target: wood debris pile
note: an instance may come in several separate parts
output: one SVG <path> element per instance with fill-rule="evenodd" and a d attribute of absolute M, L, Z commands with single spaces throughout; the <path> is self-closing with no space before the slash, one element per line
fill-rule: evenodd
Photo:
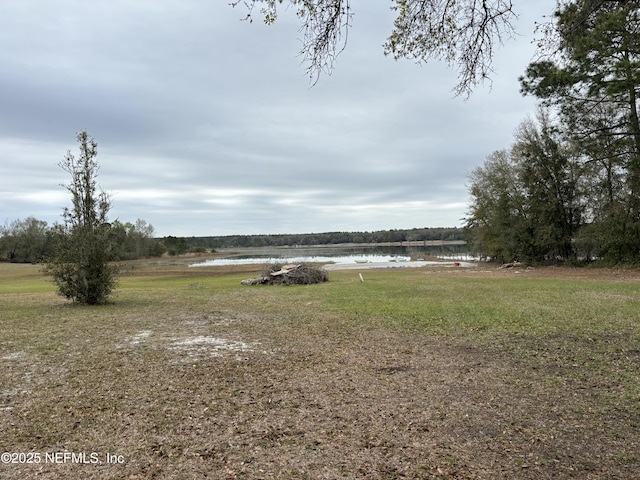
<path fill-rule="evenodd" d="M 303 285 L 319 283 L 328 281 L 328 275 L 325 270 L 310 265 L 302 264 L 289 264 L 285 265 L 277 264 L 271 264 L 266 266 L 262 273 L 262 277 L 244 280 L 240 284 L 245 285 L 270 284 L 273 285 Z"/>

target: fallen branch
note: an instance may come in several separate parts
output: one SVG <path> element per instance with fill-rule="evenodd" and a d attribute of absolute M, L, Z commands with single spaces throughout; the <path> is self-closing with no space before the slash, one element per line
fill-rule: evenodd
<path fill-rule="evenodd" d="M 509 263 L 503 264 L 498 268 L 500 269 L 504 269 L 517 268 L 522 266 L 523 265 L 519 262 L 511 262 Z"/>
<path fill-rule="evenodd" d="M 251 285 L 264 284 L 268 282 L 269 281 L 269 277 L 260 277 L 256 278 L 252 278 L 240 281 L 242 285 Z"/>
<path fill-rule="evenodd" d="M 292 264 L 282 265 L 278 264 L 266 265 L 260 277 L 251 279 L 243 280 L 240 284 L 245 285 L 267 284 L 274 285 L 302 285 L 320 283 L 328 281 L 328 275 L 325 270 L 305 264 L 300 264 L 296 265 Z"/>

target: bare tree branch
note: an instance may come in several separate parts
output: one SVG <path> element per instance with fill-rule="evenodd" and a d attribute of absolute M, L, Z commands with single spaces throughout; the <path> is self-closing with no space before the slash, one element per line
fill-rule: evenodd
<path fill-rule="evenodd" d="M 511 0 L 396 0 L 394 8 L 398 13 L 393 30 L 384 46 L 385 53 L 397 59 L 402 58 L 413 59 L 420 63 L 435 59 L 445 62 L 458 69 L 458 84 L 453 88 L 456 95 L 470 95 L 474 87 L 488 79 L 493 71 L 492 62 L 497 46 L 501 45 L 506 37 L 512 37 L 515 32 L 513 22 L 516 18 Z"/>
<path fill-rule="evenodd" d="M 453 89 L 456 95 L 470 95 L 474 87 L 488 79 L 493 71 L 492 63 L 496 48 L 501 45 L 506 37 L 512 37 L 514 33 L 513 22 L 516 18 L 511 0 L 395 0 L 392 8 L 397 14 L 392 31 L 384 46 L 384 53 L 398 59 L 403 58 L 415 60 L 419 63 L 435 60 L 444 61 L 458 70 L 458 83 Z M 301 54 L 312 82 L 316 83 L 321 73 L 332 74 L 336 57 L 346 48 L 348 30 L 353 13 L 350 0 L 288 0 L 289 4 L 294 6 L 302 24 L 300 30 L 303 34 Z M 244 20 L 252 21 L 256 5 L 261 4 L 260 13 L 267 24 L 277 21 L 278 6 L 286 0 L 237 0 L 229 4 L 234 7 L 242 3 L 248 12 Z"/>

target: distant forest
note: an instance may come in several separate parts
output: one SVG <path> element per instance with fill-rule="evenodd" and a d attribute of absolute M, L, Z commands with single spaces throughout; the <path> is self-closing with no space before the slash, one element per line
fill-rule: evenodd
<path fill-rule="evenodd" d="M 378 243 L 416 241 L 445 241 L 464 240 L 464 229 L 455 227 L 448 228 L 424 228 L 383 230 L 370 232 L 338 232 L 295 234 L 258 235 L 240 235 L 196 237 L 187 237 L 186 242 L 189 248 L 217 249 L 222 248 L 246 247 L 285 246 L 305 246 L 353 243 Z"/>
<path fill-rule="evenodd" d="M 208 237 L 182 237 L 168 236 L 161 238 L 154 238 L 154 227 L 139 218 L 135 224 L 129 222 L 123 223 L 117 220 L 108 225 L 109 247 L 112 251 L 114 260 L 122 261 L 161 256 L 165 253 L 172 256 L 193 252 L 198 253 L 222 248 L 280 246 L 306 246 L 349 243 L 374 243 L 420 241 L 445 241 L 462 240 L 464 230 L 460 228 L 427 228 L 404 230 L 387 230 L 372 232 L 339 232 L 300 234 L 212 236 Z M 31 217 L 0 225 L 0 261 L 19 263 L 38 263 L 46 260 L 52 253 L 52 243 L 56 233 L 56 225 L 50 226 L 44 221 Z"/>

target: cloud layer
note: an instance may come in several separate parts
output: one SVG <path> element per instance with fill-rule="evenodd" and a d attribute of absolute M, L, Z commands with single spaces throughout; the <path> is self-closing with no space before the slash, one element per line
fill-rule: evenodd
<path fill-rule="evenodd" d="M 518 123 L 534 112 L 534 100 L 520 97 L 517 79 L 531 59 L 534 22 L 554 8 L 551 0 L 533 6 L 521 1 L 518 29 L 522 36 L 508 42 L 497 54 L 492 88 L 480 86 L 468 101 L 451 96 L 456 73 L 437 63 L 425 66 L 384 58 L 381 47 L 394 19 L 386 4 L 357 6 L 347 48 L 338 58 L 335 72 L 311 87 L 297 53 L 300 47 L 298 27 L 293 12 L 285 12 L 274 26 L 239 21 L 244 12 L 221 2 L 199 0 L 87 2 L 64 0 L 51 3 L 25 0 L 3 4 L 0 17 L 0 158 L 0 222 L 33 216 L 54 223 L 69 200 L 61 184 L 68 180 L 57 164 L 68 150 L 77 154 L 75 133 L 86 129 L 99 143 L 100 185 L 114 196 L 111 217 L 131 222 L 141 217 L 155 226 L 157 235 L 206 235 L 348 231 L 460 225 L 467 207 L 467 175 L 494 150 L 508 147 Z"/>

